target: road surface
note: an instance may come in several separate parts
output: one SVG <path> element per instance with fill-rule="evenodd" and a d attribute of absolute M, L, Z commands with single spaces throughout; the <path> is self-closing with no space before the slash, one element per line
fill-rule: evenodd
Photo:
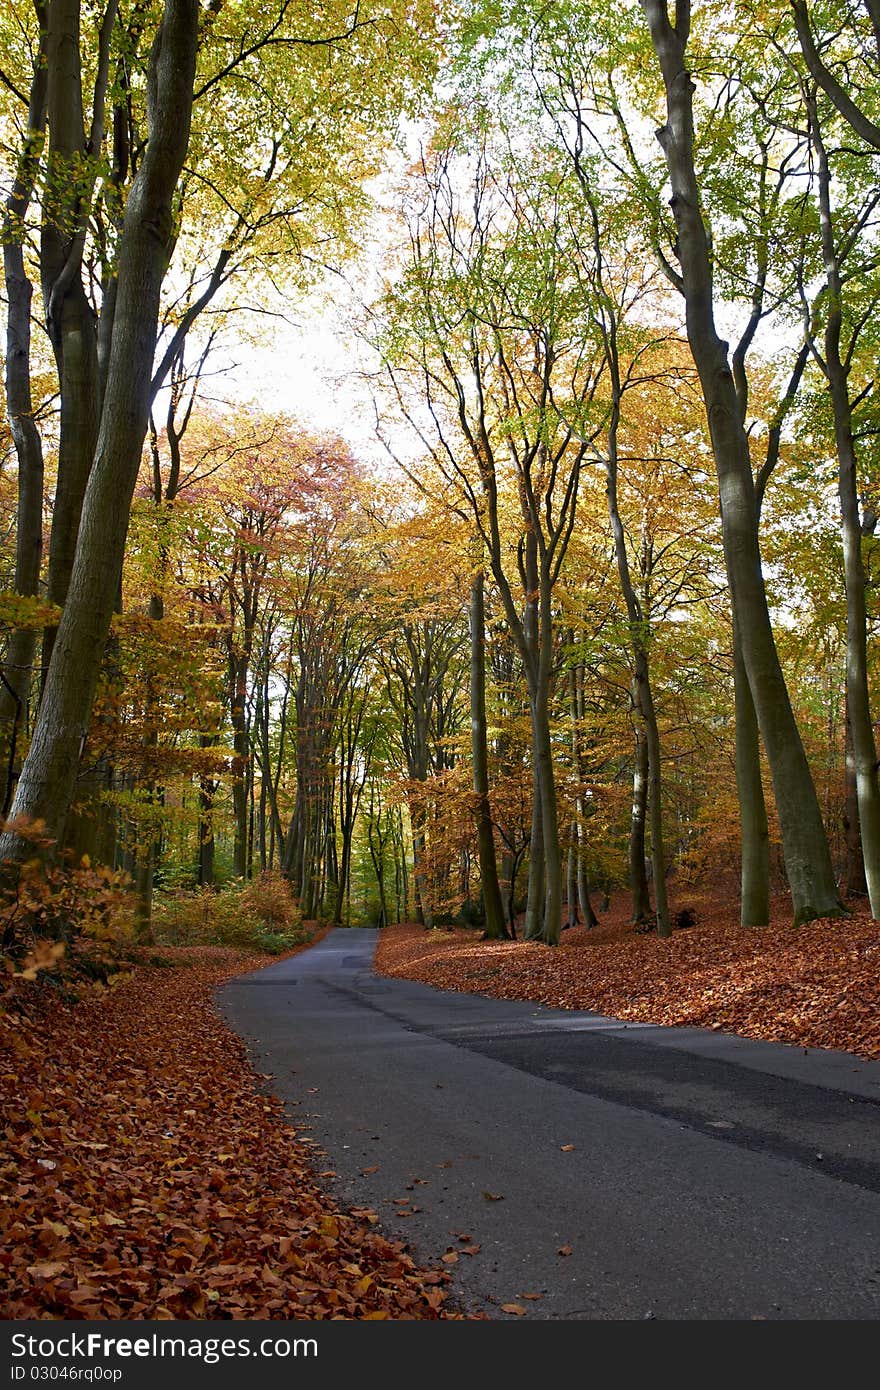
<path fill-rule="evenodd" d="M 301 1133 L 316 1144 L 316 1168 L 337 1174 L 328 1183 L 342 1203 L 375 1209 L 388 1236 L 405 1239 L 417 1260 L 434 1266 L 452 1249 L 452 1294 L 464 1308 L 505 1319 L 501 1304 L 516 1303 L 535 1319 L 874 1319 L 880 1316 L 880 1064 L 842 1053 L 757 1042 L 703 1030 L 661 1028 L 537 1005 L 441 991 L 372 974 L 375 931 L 337 929 L 308 951 L 228 983 L 218 997 L 224 1017 L 247 1041 L 252 1060 Z"/>

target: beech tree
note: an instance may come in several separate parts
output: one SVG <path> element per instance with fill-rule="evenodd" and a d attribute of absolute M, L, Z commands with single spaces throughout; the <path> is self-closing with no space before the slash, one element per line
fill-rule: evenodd
<path fill-rule="evenodd" d="M 533 747 L 533 812 L 526 936 L 556 944 L 561 924 L 563 876 L 549 710 L 554 669 L 553 595 L 575 522 L 580 471 L 601 423 L 590 424 L 590 403 L 595 399 L 604 368 L 604 348 L 590 321 L 581 318 L 577 261 L 572 256 L 565 180 L 555 172 L 519 167 L 514 152 L 492 154 L 478 133 L 470 167 L 456 169 L 454 149 L 439 155 L 433 166 L 422 165 L 424 201 L 412 224 L 412 259 L 396 302 L 385 356 L 393 373 L 405 364 L 423 387 L 429 417 L 423 426 L 399 388 L 397 395 L 430 451 L 431 462 L 473 519 L 523 664 L 531 708 Z M 507 561 L 512 547 L 516 558 L 515 579 Z M 458 180 L 468 179 L 468 193 L 458 194 Z"/>
<path fill-rule="evenodd" d="M 778 657 L 766 600 L 758 541 L 757 512 L 751 458 L 727 348 L 716 329 L 711 256 L 694 164 L 693 83 L 686 64 L 691 10 L 687 0 L 677 3 L 674 23 L 670 18 L 665 0 L 641 0 L 665 88 L 667 122 L 657 133 L 669 170 L 688 337 L 702 385 L 719 480 L 727 568 L 737 632 L 757 719 L 772 771 L 796 922 L 842 912 L 820 809 Z"/>
<path fill-rule="evenodd" d="M 148 409 L 196 319 L 235 271 L 273 268 L 267 248 L 284 231 L 288 266 L 301 265 L 335 233 L 341 251 L 346 210 L 371 164 L 350 168 L 380 126 L 386 125 L 431 58 L 421 39 L 428 16 L 407 10 L 408 29 L 393 5 L 348 12 L 341 4 L 315 19 L 285 0 L 275 18 L 255 22 L 247 6 L 229 10 L 229 23 L 215 23 L 223 7 L 147 6 L 129 15 L 110 0 L 98 17 L 94 56 L 82 31 L 80 0 L 35 6 L 31 95 L 17 178 L 6 220 L 7 275 L 17 282 L 16 334 L 21 335 L 23 294 L 17 249 L 35 180 L 43 127 L 47 130 L 45 179 L 41 188 L 38 259 L 46 319 L 59 379 L 61 408 L 58 462 L 47 580 L 51 602 L 67 606 L 78 536 L 92 536 L 101 558 L 102 582 L 92 573 L 94 554 L 82 562 L 96 591 L 93 614 L 64 629 L 72 648 L 52 680 L 50 707 L 41 715 L 15 802 L 15 814 L 45 820 L 52 835 L 61 835 L 85 732 L 108 614 L 102 592 L 118 585 L 126 522 Z M 20 477 L 28 526 L 20 528 L 21 544 L 34 552 L 38 527 L 29 498 L 39 486 L 39 461 L 32 440 L 21 431 Z M 162 348 L 156 361 L 162 286 L 174 253 L 189 257 L 188 290 L 170 299 Z M 263 126 L 266 161 L 244 174 L 244 150 L 253 144 L 248 114 Z M 26 345 L 12 378 L 15 418 L 23 418 Z M 360 62 L 368 53 L 386 73 L 382 82 L 363 87 Z M 99 458 L 112 457 L 114 474 L 85 499 Z M 300 49 L 311 76 L 290 99 L 298 74 L 288 55 Z M 191 197 L 196 184 L 224 209 L 216 219 Z M 354 57 L 327 70 L 327 49 L 348 45 Z M 126 377 L 137 384 L 127 404 L 111 399 Z M 222 244 L 213 250 L 196 233 L 214 223 Z M 361 115 L 355 134 L 343 130 L 342 111 Z M 194 164 L 186 165 L 190 129 L 195 129 Z M 46 663 L 56 640 L 50 625 L 43 650 Z M 113 498 L 114 512 L 105 511 L 102 485 Z M 29 666 L 25 651 L 13 654 L 22 672 Z M 18 578 L 23 590 L 33 586 L 25 567 Z M 111 535 L 109 547 L 98 537 L 103 524 Z M 234 183 L 224 194 L 223 168 Z M 68 679 L 69 660 L 82 678 Z M 6 92 L 20 94 L 12 78 Z"/>
<path fill-rule="evenodd" d="M 119 248 L 118 284 L 103 403 L 84 502 L 76 558 L 31 745 L 18 785 L 11 814 L 44 821 L 51 832 L 60 833 L 68 810 L 120 577 L 129 510 L 146 430 L 160 291 L 170 251 L 173 195 L 187 151 L 198 37 L 198 6 L 194 0 L 167 0 L 153 43 L 148 72 L 149 139 L 127 200 Z M 64 100 L 77 107 L 81 78 L 78 62 L 70 76 L 69 52 L 80 53 L 78 5 L 52 6 L 58 25 L 47 61 L 49 86 L 54 88 L 62 132 Z M 0 856 L 13 859 L 25 852 L 24 843 L 9 830 L 0 839 Z M 62 263 L 63 280 L 76 279 L 77 258 Z M 65 137 L 57 132 L 57 147 L 67 154 Z"/>

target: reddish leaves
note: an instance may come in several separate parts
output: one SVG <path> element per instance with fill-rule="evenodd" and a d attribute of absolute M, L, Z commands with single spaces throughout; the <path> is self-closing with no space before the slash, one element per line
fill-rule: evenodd
<path fill-rule="evenodd" d="M 0 1302 L 9 1318 L 443 1318 L 445 1271 L 418 1272 L 403 1246 L 374 1232 L 375 1212 L 341 1212 L 315 1182 L 308 1155 L 274 1099 L 261 1094 L 241 1042 L 224 1027 L 210 1005 L 212 987 L 256 961 L 225 949 L 176 952 L 181 968 L 142 968 L 108 992 L 68 1004 L 48 983 L 17 982 L 0 1019 L 0 1040 L 8 1050 L 0 1068 L 5 1158 L 0 1173 L 8 1197 L 0 1206 Z"/>
<path fill-rule="evenodd" d="M 871 1057 L 880 1057 L 880 928 L 864 915 L 791 927 L 791 899 L 778 898 L 771 927 L 745 930 L 737 924 L 737 904 L 688 895 L 696 907 L 698 924 L 665 940 L 635 933 L 626 919 L 629 905 L 622 896 L 597 930 L 567 930 L 557 950 L 533 943 L 482 942 L 465 930 L 436 937 L 415 926 L 387 929 L 380 937 L 377 966 L 384 974 L 414 979 L 441 988 L 478 992 L 500 998 L 527 999 L 561 1008 L 588 1009 L 627 1020 L 707 1027 L 754 1037 L 811 1046 L 840 1048 Z"/>

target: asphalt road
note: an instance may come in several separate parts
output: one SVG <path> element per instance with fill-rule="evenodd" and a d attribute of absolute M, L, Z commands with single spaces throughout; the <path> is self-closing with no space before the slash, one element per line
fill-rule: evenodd
<path fill-rule="evenodd" d="M 375 1209 L 387 1234 L 407 1241 L 415 1258 L 432 1265 L 454 1248 L 452 1292 L 464 1308 L 506 1319 L 499 1305 L 516 1302 L 537 1319 L 874 1319 L 880 1316 L 880 1065 L 847 1054 L 761 1043 L 713 1032 L 627 1024 L 598 1015 L 443 991 L 371 973 L 376 932 L 340 929 L 303 954 L 232 981 L 218 995 L 224 1017 L 247 1041 L 253 1062 L 302 1134 L 316 1144 L 316 1168 L 337 1174 L 326 1181 L 343 1203 Z"/>

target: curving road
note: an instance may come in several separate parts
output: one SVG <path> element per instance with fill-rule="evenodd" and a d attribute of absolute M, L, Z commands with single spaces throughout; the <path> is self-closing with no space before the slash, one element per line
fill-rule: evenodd
<path fill-rule="evenodd" d="M 407 1241 L 417 1259 L 433 1265 L 454 1248 L 452 1291 L 463 1306 L 505 1319 L 500 1305 L 513 1302 L 537 1319 L 874 1319 L 880 1316 L 880 1064 L 846 1054 L 756 1042 L 714 1032 L 627 1024 L 601 1016 L 437 990 L 372 974 L 375 931 L 338 929 L 309 951 L 228 983 L 218 995 L 223 1016 L 247 1040 L 252 1059 L 301 1132 L 307 1126 L 340 1201 L 377 1210 L 384 1232 Z"/>

